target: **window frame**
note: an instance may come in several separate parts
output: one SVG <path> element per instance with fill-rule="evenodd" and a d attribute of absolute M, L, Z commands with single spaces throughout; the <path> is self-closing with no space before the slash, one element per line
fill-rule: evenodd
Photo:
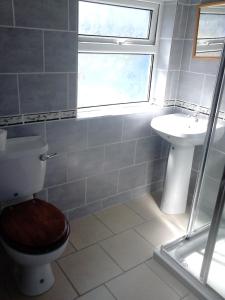
<path fill-rule="evenodd" d="M 150 99 L 151 90 L 152 82 L 152 76 L 154 68 L 155 61 L 155 57 L 157 53 L 158 43 L 158 39 L 160 11 L 160 2 L 149 2 L 145 0 L 120 0 L 116 1 L 110 0 L 78 0 L 78 15 L 79 13 L 79 1 L 86 2 L 101 4 L 106 4 L 116 6 L 148 10 L 152 11 L 151 16 L 149 34 L 149 39 L 133 38 L 107 37 L 98 36 L 92 35 L 79 35 L 79 16 L 78 19 L 78 53 L 101 53 L 108 54 L 106 53 L 135 54 L 147 54 L 152 55 L 151 61 L 152 61 L 149 72 L 149 81 L 148 88 L 147 101 L 138 101 L 123 103 L 122 104 L 127 105 L 136 103 L 137 104 L 149 103 Z M 94 108 L 110 106 L 121 105 L 121 102 L 113 104 L 97 105 L 86 107 L 78 107 L 78 109 L 89 108 Z"/>

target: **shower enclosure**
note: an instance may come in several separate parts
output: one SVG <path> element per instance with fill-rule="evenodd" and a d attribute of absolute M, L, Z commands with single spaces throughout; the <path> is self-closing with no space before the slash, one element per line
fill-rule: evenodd
<path fill-rule="evenodd" d="M 222 115 L 225 110 L 225 93 L 224 89 L 225 81 L 225 45 L 223 50 L 215 88 L 211 110 L 208 123 L 208 127 L 203 150 L 203 154 L 194 195 L 187 232 L 184 236 L 171 243 L 161 247 L 155 254 L 156 258 L 169 267 L 191 287 L 198 293 L 201 299 L 225 299 L 225 127 L 223 133 L 218 133 L 217 126 L 219 122 L 225 122 L 222 118 Z"/>

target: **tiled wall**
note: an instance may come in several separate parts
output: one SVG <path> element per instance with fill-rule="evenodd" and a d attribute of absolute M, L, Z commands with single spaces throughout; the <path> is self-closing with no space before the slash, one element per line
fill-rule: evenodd
<path fill-rule="evenodd" d="M 24 0 L 2 0 L 0 4 L 0 39 L 1 43 L 0 52 L 0 116 L 44 112 L 74 109 L 76 102 L 77 42 L 77 13 L 76 0 L 40 0 L 36 1 Z"/>
<path fill-rule="evenodd" d="M 71 217 L 79 216 L 94 210 L 98 210 L 103 207 L 128 200 L 135 197 L 162 189 L 168 152 L 168 145 L 152 131 L 149 124 L 154 114 L 145 113 L 121 116 L 102 117 L 77 120 L 75 119 L 57 121 L 41 122 L 40 123 L 11 126 L 7 127 L 9 137 L 14 137 L 32 135 L 40 135 L 49 142 L 49 152 L 57 152 L 58 156 L 48 161 L 45 188 L 40 195 L 60 208 Z M 158 113 L 165 113 L 170 112 L 169 108 Z"/>
<path fill-rule="evenodd" d="M 62 119 L 62 112 L 59 120 L 49 121 L 46 113 L 54 112 L 50 117 L 58 119 L 59 111 L 75 110 L 76 104 L 77 50 L 77 0 L 40 0 L 36 1 L 24 0 L 1 0 L 0 19 L 0 116 L 22 115 L 22 119 L 17 120 L 25 124 L 7 126 L 8 132 L 8 138 L 33 135 L 41 135 L 49 143 L 49 152 L 58 152 L 57 156 L 47 162 L 47 171 L 44 190 L 39 195 L 58 206 L 70 217 L 76 217 L 115 203 L 125 201 L 145 193 L 161 190 L 165 174 L 168 145 L 159 137 L 154 135 L 150 127 L 150 122 L 153 116 L 151 113 L 81 119 Z M 32 118 L 34 113 L 41 113 L 37 120 Z M 166 109 L 158 111 L 159 115 L 171 110 Z"/>
<path fill-rule="evenodd" d="M 194 103 L 202 106 L 209 107 L 211 106 L 213 91 L 215 83 L 217 70 L 218 70 L 219 60 L 214 60 L 200 59 L 192 58 L 192 51 L 194 35 L 195 27 L 196 9 L 196 5 L 200 4 L 200 1 L 194 1 L 189 5 L 183 5 L 183 9 L 186 11 L 188 16 L 184 39 L 183 42 L 184 44 L 182 58 L 181 69 L 179 81 L 179 86 L 177 95 L 177 99 L 186 101 Z"/>

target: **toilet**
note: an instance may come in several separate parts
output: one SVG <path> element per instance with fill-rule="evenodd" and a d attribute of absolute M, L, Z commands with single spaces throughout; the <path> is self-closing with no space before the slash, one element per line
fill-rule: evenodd
<path fill-rule="evenodd" d="M 18 138 L 8 139 L 4 151 L 0 151 L 0 202 L 3 207 L 5 206 L 0 215 L 0 237 L 1 243 L 8 254 L 14 262 L 14 267 L 13 272 L 18 287 L 22 293 L 28 296 L 35 296 L 43 293 L 50 289 L 53 285 L 55 280 L 52 271 L 50 263 L 59 258 L 65 249 L 69 238 L 70 230 L 69 223 L 61 211 L 50 203 L 32 196 L 43 189 L 46 170 L 46 162 L 52 155 L 47 154 L 48 146 L 41 137 L 37 136 Z"/>

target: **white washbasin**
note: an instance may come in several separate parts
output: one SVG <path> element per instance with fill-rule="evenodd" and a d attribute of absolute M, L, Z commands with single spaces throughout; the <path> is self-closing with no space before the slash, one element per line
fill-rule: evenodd
<path fill-rule="evenodd" d="M 164 213 L 171 214 L 183 214 L 186 210 L 187 198 L 194 152 L 195 145 L 203 145 L 207 129 L 208 120 L 206 119 L 189 116 L 185 114 L 175 114 L 164 115 L 154 118 L 151 123 L 151 127 L 164 139 L 171 143 L 167 165 L 166 176 L 161 204 L 161 209 Z M 224 135 L 224 125 L 218 122 L 214 141 L 218 141 Z"/>
<path fill-rule="evenodd" d="M 169 142 L 174 145 L 185 146 L 192 146 L 204 144 L 204 140 L 207 129 L 208 119 L 198 118 L 190 116 L 183 114 L 176 113 L 174 114 L 165 115 L 153 118 L 151 122 L 151 127 L 163 138 Z M 224 127 L 218 123 L 217 128 L 216 135 L 216 139 L 220 139 L 224 132 Z"/>

